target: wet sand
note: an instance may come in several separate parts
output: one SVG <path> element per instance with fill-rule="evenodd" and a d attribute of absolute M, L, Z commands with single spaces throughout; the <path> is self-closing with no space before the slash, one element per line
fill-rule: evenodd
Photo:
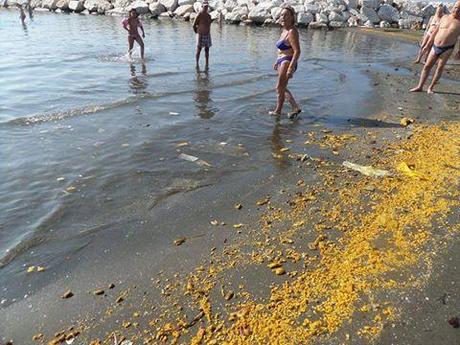
<path fill-rule="evenodd" d="M 87 344 L 96 339 L 113 344 L 113 332 L 139 343 L 142 338 L 157 344 L 162 337 L 169 344 L 179 332 L 178 343 L 191 343 L 200 339 L 200 328 L 207 329 L 217 313 L 222 313 L 222 320 L 228 319 L 227 311 L 238 310 L 238 304 L 253 300 L 265 302 L 270 293 L 270 285 L 293 281 L 296 275 L 277 275 L 266 267 L 270 257 L 286 256 L 286 249 L 292 249 L 292 255 L 306 253 L 314 267 L 321 258 L 318 253 L 295 243 L 301 239 L 303 244 L 315 242 L 320 232 L 313 230 L 318 223 L 334 227 L 334 219 L 321 214 L 320 208 L 334 207 L 337 189 L 354 189 L 370 179 L 346 170 L 340 166 L 344 159 L 366 165 L 382 164 L 383 157 L 390 157 L 396 149 L 388 150 L 389 145 L 405 143 L 423 124 L 437 125 L 442 121 L 457 121 L 460 108 L 459 79 L 443 80 L 437 89 L 441 92 L 430 97 L 424 93 L 412 94 L 406 91 L 416 82 L 415 67 L 409 64 L 379 70 L 369 69 L 369 75 L 374 82 L 373 104 L 355 105 L 368 115 L 343 122 L 333 129 L 321 125 L 292 142 L 283 123 L 274 123 L 273 135 L 266 145 L 271 145 L 280 170 L 270 171 L 246 171 L 171 197 L 157 204 L 148 220 L 132 219 L 132 229 L 126 232 L 101 232 L 105 236 L 96 243 L 82 243 L 81 249 L 87 249 L 77 263 L 64 259 L 57 271 L 45 271 L 50 280 L 57 279 L 30 297 L 5 308 L 0 326 L 1 340 L 13 339 L 15 344 L 33 344 L 32 336 L 43 333 L 38 342 L 47 343 L 56 332 L 64 330 L 67 336 L 78 329 L 77 343 Z M 441 239 L 447 244 L 432 257 L 433 267 L 413 265 L 409 271 L 418 278 L 419 285 L 400 290 L 375 291 L 374 299 L 396 305 L 398 311 L 392 320 L 382 320 L 383 328 L 372 334 L 359 333 L 375 314 L 353 316 L 331 334 L 313 334 L 310 340 L 322 344 L 353 343 L 369 343 L 370 339 L 382 344 L 432 344 L 434 339 L 445 339 L 446 344 L 460 340 L 460 332 L 446 323 L 458 308 L 459 279 L 456 269 L 459 262 L 458 241 L 447 235 Z M 290 233 L 290 223 L 282 222 L 268 228 L 263 227 L 269 214 L 274 219 L 278 208 L 288 213 L 293 201 L 314 192 L 314 199 L 308 200 L 308 215 L 300 233 Z M 152 228 L 165 228 L 164 237 L 148 239 L 148 233 L 136 233 L 136 222 L 147 221 Z M 203 293 L 187 293 L 191 271 L 198 277 L 208 277 L 203 281 Z M 370 190 L 361 205 L 354 205 L 357 223 L 361 212 L 369 211 L 374 191 Z M 290 273 L 307 269 L 291 258 L 283 266 Z M 242 341 L 249 344 L 252 330 L 243 327 L 239 331 Z M 415 118 L 415 126 L 401 127 L 399 122 L 402 117 Z M 453 229 L 458 223 L 458 212 L 454 211 L 448 216 Z M 177 328 L 178 320 L 185 314 L 190 326 Z M 209 267 L 217 267 L 211 261 L 222 262 L 222 272 L 209 272 Z M 262 253 L 264 261 L 257 264 L 258 254 L 248 260 L 251 252 Z M 203 299 L 195 296 L 205 296 L 211 305 L 212 314 L 206 305 L 200 304 Z M 68 299 L 60 298 L 69 289 L 75 295 Z M 210 334 L 201 334 L 203 343 L 209 343 Z M 39 283 L 40 279 L 30 275 L 30 285 Z M 98 297 L 92 293 L 97 289 L 104 289 L 104 294 Z M 185 242 L 178 246 L 173 241 L 185 236 Z M 344 134 L 353 135 L 357 140 L 339 136 Z M 437 295 L 447 297 L 437 302 Z M 242 206 L 241 210 L 234 208 L 239 202 Z M 168 322 L 175 325 L 168 331 Z M 303 156 L 307 145 L 308 157 Z M 440 226 L 433 221 L 434 230 Z M 342 237 L 339 231 L 334 240 Z M 458 160 L 451 165 L 458 167 Z"/>

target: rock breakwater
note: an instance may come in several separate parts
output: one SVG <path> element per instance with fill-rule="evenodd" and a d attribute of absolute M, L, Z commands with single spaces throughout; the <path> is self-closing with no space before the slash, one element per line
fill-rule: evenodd
<path fill-rule="evenodd" d="M 403 0 L 396 1 L 392 0 L 210 0 L 210 13 L 213 20 L 243 25 L 270 25 L 275 24 L 279 18 L 284 5 L 291 5 L 297 13 L 297 26 L 315 28 L 368 27 L 411 29 L 424 29 L 430 18 L 435 12 L 436 3 L 418 2 Z M 36 9 L 42 9 L 57 12 L 74 12 L 84 14 L 126 15 L 130 9 L 135 8 L 142 17 L 153 18 L 170 18 L 188 21 L 193 20 L 202 7 L 202 0 L 32 0 L 30 5 Z M 13 6 L 22 0 L 6 0 L 2 6 Z"/>

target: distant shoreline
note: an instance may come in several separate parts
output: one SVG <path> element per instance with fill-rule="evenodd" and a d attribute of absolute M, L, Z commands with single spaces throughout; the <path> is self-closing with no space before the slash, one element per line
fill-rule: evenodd
<path fill-rule="evenodd" d="M 430 18 L 435 12 L 435 3 L 403 1 L 395 2 L 391 0 L 328 0 L 320 1 L 308 0 L 304 3 L 300 0 L 290 0 L 288 3 L 293 7 L 297 15 L 297 26 L 315 29 L 330 29 L 352 27 L 395 29 L 412 29 L 417 30 L 424 29 Z M 161 0 L 157 1 L 103 0 L 31 0 L 31 6 L 36 10 L 46 10 L 52 12 L 71 12 L 83 14 L 96 14 L 103 15 L 124 16 L 131 8 L 135 8 L 142 18 L 160 19 L 167 18 L 188 21 L 193 21 L 197 14 L 201 9 L 201 0 Z M 267 26 L 276 25 L 284 5 L 282 0 L 259 1 L 255 0 L 211 0 L 210 5 L 210 14 L 213 21 L 243 25 L 262 25 Z M 26 3 L 18 0 L 5 0 L 0 7 L 16 8 L 16 3 Z"/>

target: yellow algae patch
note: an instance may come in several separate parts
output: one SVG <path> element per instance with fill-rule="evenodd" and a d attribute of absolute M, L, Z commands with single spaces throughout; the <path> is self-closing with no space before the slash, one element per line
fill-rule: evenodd
<path fill-rule="evenodd" d="M 423 260 L 430 262 L 427 246 L 435 244 L 430 242 L 434 220 L 438 223 L 443 220 L 451 208 L 459 205 L 459 187 L 460 171 L 451 167 L 460 165 L 459 145 L 460 129 L 459 124 L 449 124 L 442 129 L 438 127 L 427 127 L 415 134 L 411 140 L 399 147 L 401 153 L 389 158 L 388 165 L 392 162 L 411 161 L 417 166 L 416 176 L 430 176 L 430 179 L 380 179 L 372 185 L 381 192 L 375 198 L 371 209 L 358 215 L 353 222 L 348 221 L 351 214 L 348 205 L 358 205 L 365 182 L 359 183 L 352 193 L 342 193 L 338 190 L 339 202 L 335 209 L 335 226 L 348 229 L 338 242 L 325 241 L 325 236 L 320 235 L 314 245 L 321 250 L 320 262 L 313 268 L 299 272 L 295 279 L 273 287 L 268 301 L 259 303 L 252 301 L 239 305 L 231 315 L 230 322 L 209 337 L 218 340 L 218 344 L 272 344 L 307 343 L 318 336 L 335 332 L 352 318 L 357 311 L 372 313 L 370 320 L 358 332 L 358 336 L 375 337 L 380 333 L 384 323 L 394 319 L 397 313 L 392 305 L 374 310 L 366 307 L 370 298 L 380 290 L 408 287 L 409 281 L 390 279 L 389 274 L 412 269 Z M 376 245 L 383 235 L 386 239 L 385 245 Z M 288 216 L 280 213 L 277 220 L 282 222 Z M 458 230 L 457 223 L 452 230 Z M 431 144 L 436 137 L 436 145 Z M 392 301 L 382 301 L 387 304 Z M 411 173 L 415 172 L 408 167 Z"/>

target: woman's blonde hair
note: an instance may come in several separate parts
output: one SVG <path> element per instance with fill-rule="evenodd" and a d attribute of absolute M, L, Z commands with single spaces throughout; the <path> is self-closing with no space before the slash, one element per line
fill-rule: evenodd
<path fill-rule="evenodd" d="M 286 10 L 289 11 L 292 16 L 293 20 L 293 24 L 296 24 L 296 14 L 294 8 L 291 6 L 286 4 L 282 6 L 282 10 Z"/>

